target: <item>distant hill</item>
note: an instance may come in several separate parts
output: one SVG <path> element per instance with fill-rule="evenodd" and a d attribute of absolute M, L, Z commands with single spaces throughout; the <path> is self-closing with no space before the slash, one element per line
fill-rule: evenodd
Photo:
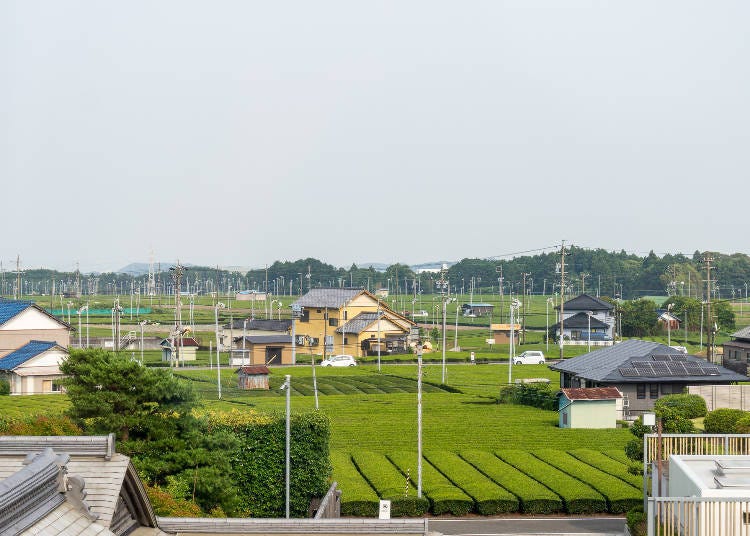
<path fill-rule="evenodd" d="M 136 263 L 131 263 L 120 269 L 115 271 L 115 273 L 136 276 L 148 274 L 149 270 L 149 263 L 135 262 Z M 174 262 L 161 262 L 162 271 L 174 265 Z M 184 266 L 195 266 L 194 264 L 188 263 L 180 263 Z M 156 270 L 160 263 L 154 262 L 154 269 Z"/>

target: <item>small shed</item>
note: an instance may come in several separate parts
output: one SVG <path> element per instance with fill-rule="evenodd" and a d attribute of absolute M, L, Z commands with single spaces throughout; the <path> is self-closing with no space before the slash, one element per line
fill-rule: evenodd
<path fill-rule="evenodd" d="M 240 389 L 247 390 L 262 389 L 269 390 L 269 377 L 270 371 L 266 365 L 250 365 L 241 367 L 236 371 L 238 375 L 239 383 L 238 385 Z"/>
<path fill-rule="evenodd" d="M 235 340 L 235 344 L 240 347 L 233 350 L 230 357 L 230 366 L 256 365 L 265 365 L 294 364 L 292 360 L 292 336 L 284 334 L 277 335 L 249 335 Z"/>
<path fill-rule="evenodd" d="M 623 395 L 616 387 L 598 387 L 596 388 L 562 388 L 558 395 L 559 428 L 616 428 L 617 415 L 621 412 Z"/>
<path fill-rule="evenodd" d="M 170 361 L 173 357 L 173 352 L 175 352 L 177 347 L 179 347 L 179 357 L 180 361 L 195 361 L 199 344 L 195 338 L 191 337 L 184 337 L 180 338 L 176 337 L 174 339 L 170 338 L 164 339 L 160 345 L 162 349 L 162 361 Z"/>
<path fill-rule="evenodd" d="M 494 344 L 509 344 L 511 339 L 511 324 L 491 324 L 491 329 L 494 340 Z M 513 328 L 515 343 L 517 344 L 519 340 L 519 335 L 521 328 L 521 324 L 514 324 Z"/>
<path fill-rule="evenodd" d="M 474 316 L 478 317 L 491 315 L 494 309 L 494 305 L 489 303 L 465 303 L 461 305 L 462 314 L 465 316 Z"/>

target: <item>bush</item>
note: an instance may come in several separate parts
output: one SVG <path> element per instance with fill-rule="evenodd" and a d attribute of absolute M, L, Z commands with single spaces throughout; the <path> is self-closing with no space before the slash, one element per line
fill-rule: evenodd
<path fill-rule="evenodd" d="M 473 509 L 474 502 L 464 491 L 457 487 L 441 473 L 430 464 L 422 462 L 422 476 L 423 490 L 431 504 L 431 512 L 435 515 L 449 514 L 460 516 L 467 514 Z M 398 467 L 403 474 L 409 474 L 412 479 L 416 476 L 416 468 L 417 457 L 415 452 L 408 452 L 402 451 L 387 455 L 389 459 Z"/>
<path fill-rule="evenodd" d="M 526 405 L 546 410 L 557 410 L 557 401 L 556 392 L 549 385 L 543 384 L 519 384 L 508 385 L 500 390 L 499 402 Z"/>
<path fill-rule="evenodd" d="M 9 382 L 5 379 L 0 379 L 0 396 L 10 395 L 10 386 Z"/>
<path fill-rule="evenodd" d="M 642 505 L 634 508 L 627 512 L 626 517 L 626 523 L 632 536 L 646 536 L 647 532 L 646 521 L 646 515 L 643 511 Z"/>
<path fill-rule="evenodd" d="M 83 432 L 69 417 L 58 415 L 46 416 L 48 415 L 30 415 L 30 416 L 10 418 L 0 418 L 0 435 L 29 435 L 34 436 L 57 435 L 71 436 L 75 435 L 79 435 Z"/>
<path fill-rule="evenodd" d="M 643 446 L 643 439 L 633 439 L 628 442 L 625 447 L 625 452 L 628 458 L 636 461 L 643 460 L 644 453 Z"/>
<path fill-rule="evenodd" d="M 706 404 L 704 398 L 698 395 L 688 394 L 675 394 L 665 396 L 656 401 L 654 407 L 656 415 L 659 415 L 661 410 L 665 408 L 670 408 L 685 419 L 692 419 L 706 416 L 707 410 Z"/>
<path fill-rule="evenodd" d="M 735 433 L 738 422 L 749 413 L 738 409 L 721 408 L 713 411 L 708 412 L 704 420 L 704 427 L 705 433 L 712 434 L 728 434 Z"/>
<path fill-rule="evenodd" d="M 391 500 L 391 511 L 393 516 L 420 517 L 428 511 L 429 503 L 425 497 L 418 498 L 411 484 L 406 478 L 383 454 L 366 451 L 362 451 L 352 455 L 352 460 L 359 471 L 362 475 L 376 491 L 380 498 Z"/>
<path fill-rule="evenodd" d="M 507 489 L 519 498 L 521 511 L 530 514 L 549 514 L 564 511 L 563 503 L 560 497 L 542 484 L 488 452 L 473 450 L 460 452 L 460 456 L 496 483 Z"/>
<path fill-rule="evenodd" d="M 476 512 L 482 515 L 495 515 L 510 512 L 517 512 L 519 508 L 519 501 L 513 494 L 493 482 L 456 454 L 445 451 L 428 452 L 425 457 L 434 467 L 467 493 L 474 500 Z"/>
<path fill-rule="evenodd" d="M 736 433 L 742 434 L 746 434 L 750 433 L 750 413 L 740 418 L 735 425 L 735 429 Z"/>
<path fill-rule="evenodd" d="M 524 472 L 549 488 L 562 497 L 567 511 L 572 514 L 586 514 L 606 512 L 607 508 L 606 500 L 602 495 L 587 484 L 544 462 L 527 452 L 514 450 L 496 452 L 496 455 L 512 466 L 522 468 Z"/>

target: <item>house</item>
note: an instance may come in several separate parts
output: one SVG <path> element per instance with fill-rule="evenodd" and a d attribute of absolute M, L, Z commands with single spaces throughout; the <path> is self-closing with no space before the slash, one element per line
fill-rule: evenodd
<path fill-rule="evenodd" d="M 70 347 L 70 337 L 71 325 L 55 317 L 42 308 L 31 302 L 0 298 L 0 358 L 34 340 L 54 342 L 64 348 Z"/>
<path fill-rule="evenodd" d="M 616 387 L 602 387 L 598 388 L 563 388 L 558 395 L 559 428 L 615 428 L 618 416 L 622 414 L 622 394 Z"/>
<path fill-rule="evenodd" d="M 237 371 L 239 382 L 239 388 L 245 390 L 263 389 L 268 390 L 269 388 L 269 377 L 270 371 L 266 365 L 250 365 L 241 367 Z"/>
<path fill-rule="evenodd" d="M 197 356 L 197 351 L 199 347 L 198 341 L 192 337 L 177 337 L 164 339 L 160 344 L 162 351 L 162 361 L 170 361 L 177 358 L 177 349 L 179 346 L 179 361 L 195 361 Z"/>
<path fill-rule="evenodd" d="M 587 294 L 582 294 L 564 303 L 562 309 L 563 313 L 562 320 L 562 334 L 565 339 L 565 344 L 582 345 L 589 344 L 589 340 L 596 345 L 611 345 L 613 340 L 615 323 L 614 306 L 605 301 Z M 560 323 L 558 314 L 558 322 L 550 327 L 556 339 L 560 338 Z M 554 307 L 560 312 L 560 306 Z"/>
<path fill-rule="evenodd" d="M 494 309 L 494 305 L 487 303 L 465 303 L 461 305 L 461 309 L 463 316 L 474 317 L 491 316 Z"/>
<path fill-rule="evenodd" d="M 264 292 L 252 290 L 246 290 L 235 293 L 235 301 L 266 301 L 268 293 Z"/>
<path fill-rule="evenodd" d="M 748 381 L 747 376 L 712 364 L 698 357 L 680 353 L 668 346 L 655 342 L 632 339 L 550 365 L 550 369 L 560 372 L 560 388 L 615 387 L 623 394 L 623 416 L 617 418 L 634 418 L 646 411 L 652 410 L 655 401 L 665 395 L 682 393 L 688 385 L 711 384 L 720 385 Z"/>
<path fill-rule="evenodd" d="M 747 374 L 748 366 L 750 363 L 750 326 L 738 330 L 732 334 L 732 340 L 728 341 L 723 344 L 723 350 L 722 365 L 741 374 Z"/>
<path fill-rule="evenodd" d="M 231 324 L 227 323 L 225 328 L 240 332 L 246 335 L 272 335 L 282 333 L 291 333 L 291 319 L 283 319 L 279 320 L 271 319 L 254 319 L 248 318 L 246 319 L 239 319 L 233 320 Z"/>
<path fill-rule="evenodd" d="M 510 344 L 511 338 L 511 324 L 491 324 L 490 328 L 494 339 L 494 344 Z M 516 345 L 519 341 L 519 335 L 521 328 L 521 324 L 513 324 L 513 338 Z"/>
<path fill-rule="evenodd" d="M 10 383 L 10 395 L 49 394 L 62 392 L 60 380 L 63 376 L 58 366 L 68 357 L 68 350 L 53 341 L 31 341 L 20 348 L 0 358 L 0 375 L 5 375 Z"/>
<path fill-rule="evenodd" d="M 397 313 L 390 308 L 376 296 L 361 288 L 319 288 L 310 290 L 292 305 L 301 307 L 302 313 L 295 325 L 297 338 L 316 353 L 328 355 L 332 353 L 349 354 L 360 358 L 377 348 L 394 353 L 409 351 L 410 345 L 419 338 L 416 323 Z M 356 318 L 363 313 L 376 315 Z"/>
<path fill-rule="evenodd" d="M 679 318 L 674 315 L 669 311 L 664 309 L 657 309 L 657 323 L 660 328 L 664 330 L 679 330 L 681 322 Z"/>
<path fill-rule="evenodd" d="M 231 351 L 230 358 L 230 366 L 257 365 L 288 365 L 293 364 L 292 345 L 292 335 L 280 334 L 273 335 L 251 335 L 235 338 L 236 348 Z"/>

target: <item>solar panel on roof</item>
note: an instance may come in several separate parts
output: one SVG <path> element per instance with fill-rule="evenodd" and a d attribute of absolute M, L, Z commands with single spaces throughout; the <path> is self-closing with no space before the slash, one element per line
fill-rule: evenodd
<path fill-rule="evenodd" d="M 659 376 L 671 376 L 672 374 L 669 368 L 665 362 L 655 362 L 651 364 L 655 373 Z"/>
<path fill-rule="evenodd" d="M 718 367 L 701 367 L 703 374 L 708 375 L 720 375 L 720 372 Z"/>
<path fill-rule="evenodd" d="M 657 376 L 652 367 L 650 362 L 633 362 L 634 367 L 639 373 L 639 375 L 644 376 L 652 377 Z"/>
<path fill-rule="evenodd" d="M 623 377 L 637 377 L 639 376 L 638 372 L 635 368 L 629 367 L 618 368 L 620 372 Z"/>
<path fill-rule="evenodd" d="M 657 361 L 670 361 L 671 357 L 668 355 L 658 354 L 660 355 L 652 355 L 652 360 Z"/>
<path fill-rule="evenodd" d="M 667 366 L 673 376 L 684 376 L 688 375 L 687 371 L 685 368 L 683 363 L 675 362 L 667 362 Z"/>
<path fill-rule="evenodd" d="M 685 354 L 670 354 L 671 359 L 674 361 L 687 361 L 689 357 Z"/>

